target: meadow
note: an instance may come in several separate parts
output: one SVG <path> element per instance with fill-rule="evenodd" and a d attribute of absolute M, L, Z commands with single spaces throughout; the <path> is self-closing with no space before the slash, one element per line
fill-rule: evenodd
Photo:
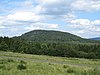
<path fill-rule="evenodd" d="M 37 55 L 23 54 L 10 52 L 6 52 L 0 51 L 0 75 L 100 75 L 100 60 L 98 59 L 91 59 L 75 58 L 59 57 L 48 56 L 42 55 Z"/>

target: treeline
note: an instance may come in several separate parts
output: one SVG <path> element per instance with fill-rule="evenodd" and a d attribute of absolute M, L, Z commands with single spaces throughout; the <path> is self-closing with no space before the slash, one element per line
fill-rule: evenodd
<path fill-rule="evenodd" d="M 9 51 L 22 53 L 33 54 L 44 55 L 55 56 L 70 57 L 84 58 L 93 59 L 100 59 L 100 43 L 87 43 L 89 44 L 85 43 L 53 43 L 53 42 L 51 43 L 47 42 L 43 43 L 39 42 L 28 42 L 23 39 L 19 39 L 4 37 L 0 37 L 0 50 L 3 51 Z"/>

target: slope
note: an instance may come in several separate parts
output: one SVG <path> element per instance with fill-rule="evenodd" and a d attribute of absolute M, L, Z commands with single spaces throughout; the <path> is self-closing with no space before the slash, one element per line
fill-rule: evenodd
<path fill-rule="evenodd" d="M 40 42 L 64 42 L 62 43 L 71 42 L 94 42 L 94 41 L 86 39 L 80 37 L 67 32 L 56 31 L 50 30 L 34 30 L 32 31 L 31 31 L 21 35 L 19 38 L 25 39 L 27 41 Z"/>

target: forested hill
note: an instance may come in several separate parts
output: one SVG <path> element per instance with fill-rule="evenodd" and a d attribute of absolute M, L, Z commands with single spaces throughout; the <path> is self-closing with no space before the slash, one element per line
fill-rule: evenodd
<path fill-rule="evenodd" d="M 84 39 L 75 35 L 69 33 L 57 31 L 53 31 L 39 30 L 34 30 L 36 31 L 32 31 L 24 34 L 22 36 L 10 38 L 8 37 L 0 37 L 0 51 L 9 51 L 23 53 L 32 54 L 43 55 L 56 56 L 69 57 L 86 58 L 93 59 L 97 58 L 95 59 L 100 59 L 100 43 L 97 42 L 99 41 L 95 41 Z"/>
<path fill-rule="evenodd" d="M 61 42 L 66 43 L 71 42 L 69 43 L 74 42 L 78 42 L 76 43 L 83 42 L 96 42 L 91 40 L 81 38 L 81 37 L 75 35 L 65 32 L 58 31 L 48 30 L 33 30 L 35 31 L 31 31 L 26 33 L 19 37 L 27 41 L 41 42 Z"/>

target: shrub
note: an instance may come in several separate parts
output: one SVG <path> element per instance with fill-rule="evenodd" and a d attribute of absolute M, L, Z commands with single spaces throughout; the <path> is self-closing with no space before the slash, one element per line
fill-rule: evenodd
<path fill-rule="evenodd" d="M 13 59 L 9 59 L 6 61 L 10 62 L 14 62 L 14 60 Z"/>
<path fill-rule="evenodd" d="M 63 68 L 68 68 L 70 66 L 66 65 L 63 65 Z"/>
<path fill-rule="evenodd" d="M 71 68 L 70 68 L 66 71 L 69 73 L 74 73 L 74 70 Z"/>
<path fill-rule="evenodd" d="M 21 60 L 20 63 L 23 64 L 27 64 L 25 61 Z"/>
<path fill-rule="evenodd" d="M 21 70 L 26 69 L 26 65 L 24 64 L 19 64 L 17 67 L 17 69 Z"/>
<path fill-rule="evenodd" d="M 48 63 L 48 65 L 54 65 L 52 63 Z"/>
<path fill-rule="evenodd" d="M 84 75 L 88 75 L 88 72 L 86 70 L 81 74 Z"/>
<path fill-rule="evenodd" d="M 26 69 L 26 62 L 22 60 L 21 60 L 17 67 L 17 69 L 22 70 Z"/>
<path fill-rule="evenodd" d="M 6 69 L 6 66 L 4 65 L 0 65 L 0 69 Z"/>

